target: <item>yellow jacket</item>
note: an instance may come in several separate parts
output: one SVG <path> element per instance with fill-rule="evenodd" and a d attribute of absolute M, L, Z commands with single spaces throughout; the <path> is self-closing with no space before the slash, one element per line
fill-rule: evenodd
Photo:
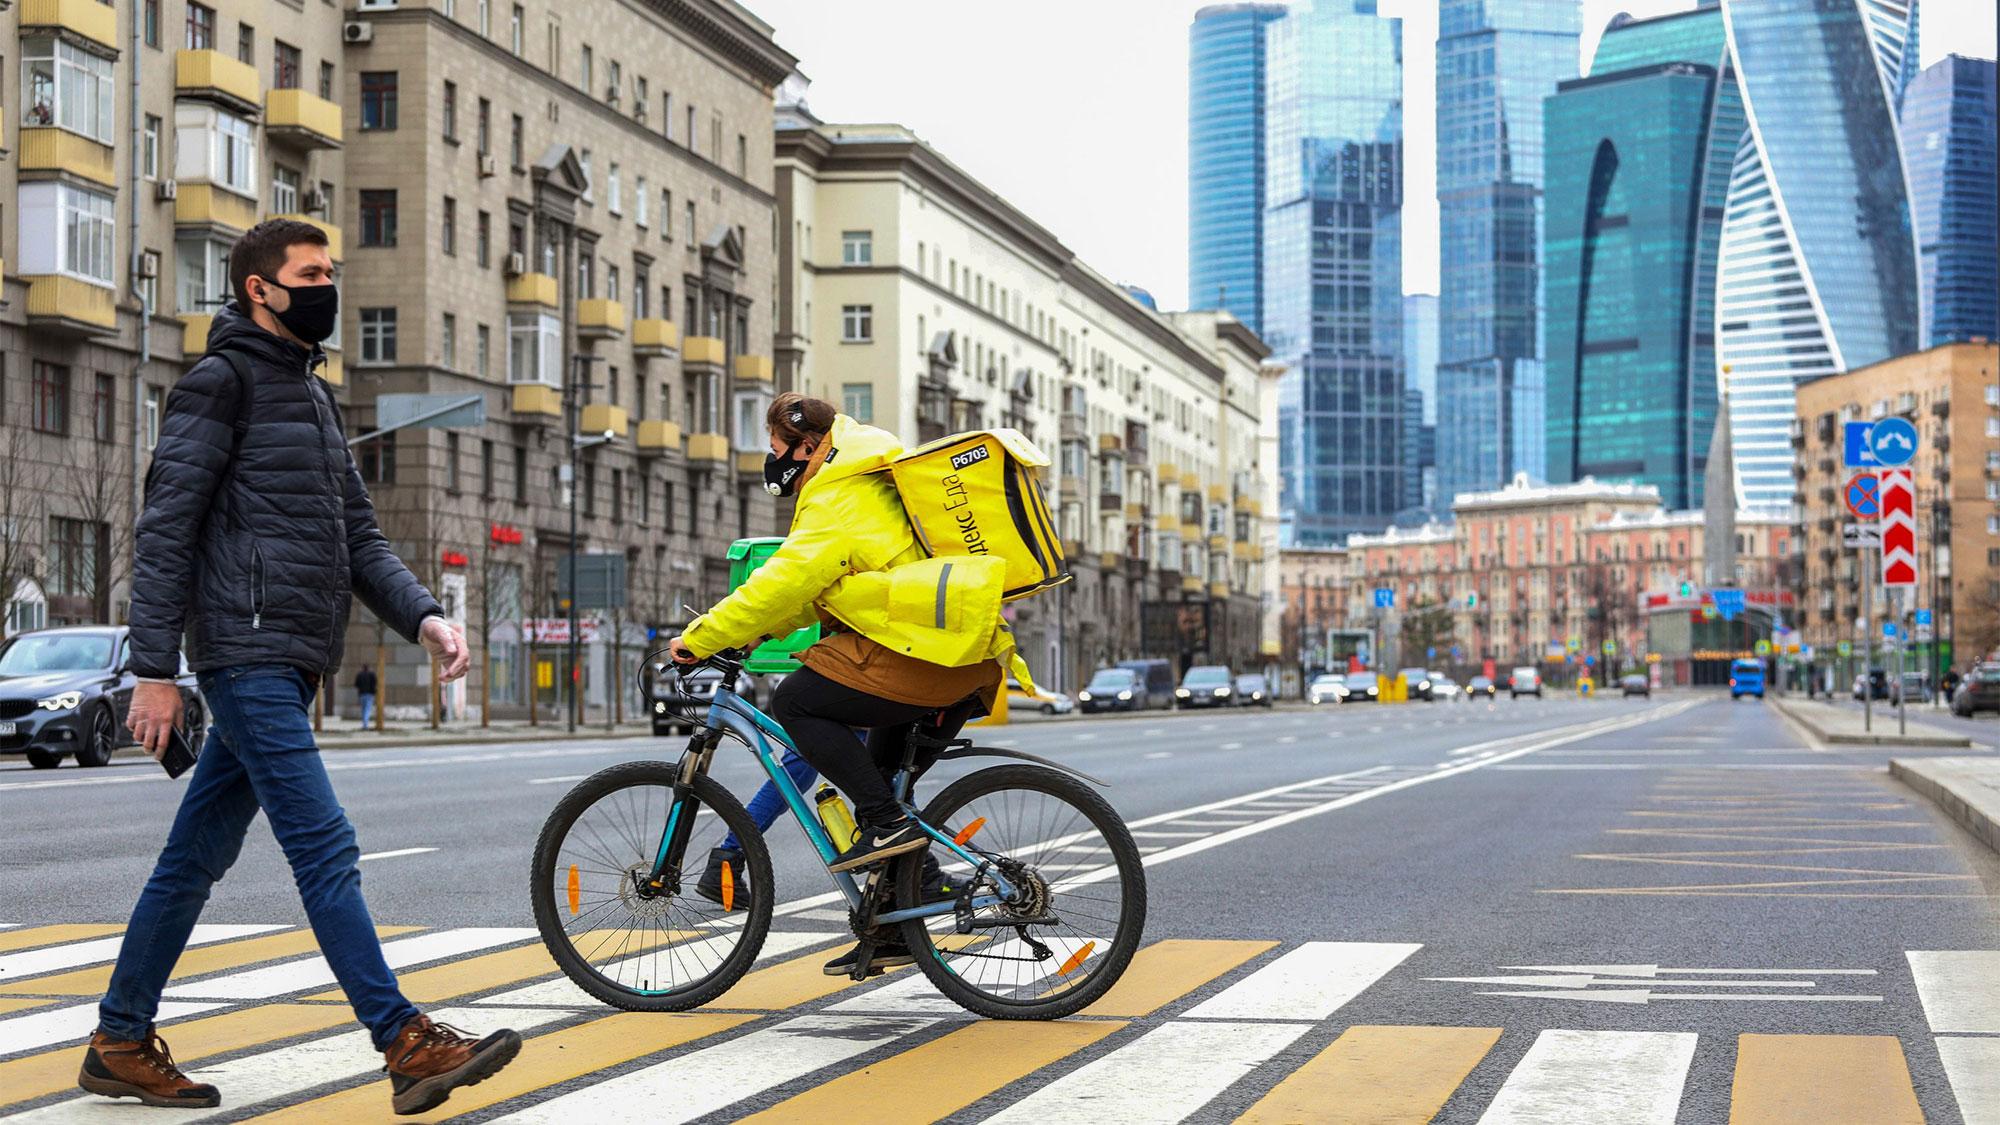
<path fill-rule="evenodd" d="M 1026 671 L 1014 653 L 1014 638 L 1000 615 L 1006 563 L 989 556 L 928 557 L 916 542 L 899 496 L 886 469 L 904 450 L 896 436 L 839 414 L 826 440 L 832 445 L 819 469 L 799 489 L 791 528 L 782 546 L 734 591 L 688 627 L 682 640 L 698 657 L 748 645 L 767 635 L 783 635 L 814 622 L 820 609 L 854 631 L 886 647 L 934 664 L 957 668 L 993 658 L 1011 666 L 1026 684 Z"/>

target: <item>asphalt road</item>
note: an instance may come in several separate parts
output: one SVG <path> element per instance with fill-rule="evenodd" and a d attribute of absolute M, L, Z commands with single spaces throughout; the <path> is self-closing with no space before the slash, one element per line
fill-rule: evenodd
<path fill-rule="evenodd" d="M 1427 1096 L 1439 1122 L 1528 1121 L 1549 1105 L 1569 1106 L 1567 1120 L 1721 1122 L 1747 1106 L 1805 1096 L 1814 1121 L 1962 1120 L 1959 1097 L 2000 1114 L 2000 1090 L 1967 1091 L 1966 1063 L 1948 1075 L 1944 1056 L 2000 1061 L 2000 1038 L 1954 1048 L 1952 1032 L 1999 1033 L 2000 960 L 1941 964 L 1926 951 L 2000 951 L 2000 860 L 1884 772 L 1892 748 L 1818 748 L 1761 703 L 1685 693 L 1644 701 L 1562 699 L 1159 715 L 1014 724 L 981 737 L 1061 760 L 1095 775 L 1150 852 L 1148 942 L 1252 943 L 1242 969 L 1195 981 L 1153 1012 L 954 1102 L 901 1101 L 885 1120 L 982 1120 L 1006 1110 L 1104 1120 L 1322 1119 L 1281 1109 L 1292 1097 Z M 615 762 L 677 755 L 679 740 L 330 752 L 327 761 L 367 854 L 363 875 L 377 922 L 431 928 L 528 926 L 527 861 L 543 817 L 574 780 Z M 99 771 L 0 768 L 0 923 L 122 923 L 170 820 L 178 788 L 146 761 L 121 761 Z M 680 1058 L 668 1050 L 549 1081 L 468 1119 L 489 1119 L 568 1094 L 522 1120 L 660 1120 L 662 1104 L 593 1095 L 598 1084 Z M 297 925 L 304 921 L 282 860 L 261 821 L 203 921 Z M 741 1089 L 705 1120 L 731 1120 L 767 1105 L 802 1115 L 815 1079 L 762 1081 L 752 1060 L 724 1071 Z M 892 1094 L 898 1053 L 945 1050 L 960 1021 L 897 1030 L 826 1073 L 875 1064 Z M 771 834 L 781 903 L 827 890 L 801 836 L 781 825 Z M 1356 1071 L 1348 1049 L 1371 1027 L 1387 1027 L 1390 1065 Z M 761 775 L 741 751 L 718 758 L 715 775 L 746 798 Z M 1305 982 L 1262 991 L 1251 973 L 1285 957 Z M 1354 985 L 1308 1019 L 1285 1006 L 1350 977 Z M 823 930 L 830 949 L 837 922 L 809 911 L 780 921 L 780 928 Z M 1238 1022 L 1205 1023 L 1189 1010 L 1215 998 Z M 6 1018 L 0 1007 L 0 1106 L 8 1102 Z M 833 1020 L 816 1001 L 773 1017 Z M 308 1091 L 335 1095 L 359 1076 Z M 997 1054 L 1033 1050 L 1010 1038 Z"/>

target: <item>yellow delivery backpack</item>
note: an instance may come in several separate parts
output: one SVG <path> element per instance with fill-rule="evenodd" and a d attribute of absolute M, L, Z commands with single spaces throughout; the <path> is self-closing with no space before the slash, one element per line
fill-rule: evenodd
<path fill-rule="evenodd" d="M 930 442 L 899 456 L 888 468 L 921 546 L 932 556 L 993 556 L 1006 562 L 1004 601 L 1018 600 L 1070 580 L 1061 544 L 1037 472 L 1050 461 L 1026 436 L 1011 428 L 963 432 Z"/>

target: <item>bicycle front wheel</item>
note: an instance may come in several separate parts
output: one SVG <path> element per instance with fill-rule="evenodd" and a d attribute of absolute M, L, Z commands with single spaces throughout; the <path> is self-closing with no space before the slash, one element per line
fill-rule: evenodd
<path fill-rule="evenodd" d="M 531 894 L 536 922 L 546 947 L 567 976 L 588 994 L 614 1007 L 639 1011 L 680 1011 L 706 1004 L 731 987 L 756 959 L 770 927 L 774 890 L 768 850 L 745 809 L 724 787 L 705 776 L 695 777 L 681 814 L 692 818 L 681 854 L 672 859 L 664 886 L 654 890 L 647 881 L 665 839 L 675 800 L 675 765 L 663 762 L 633 762 L 605 769 L 581 782 L 560 801 L 545 824 L 533 857 Z M 732 832 L 740 843 L 742 858 L 729 864 L 715 901 L 696 892 L 711 850 Z"/>
<path fill-rule="evenodd" d="M 1008 765 L 978 771 L 947 786 L 922 813 L 923 819 L 982 859 L 984 872 L 934 846 L 954 893 L 970 882 L 973 897 L 996 893 L 992 873 L 997 870 L 1016 888 L 1014 901 L 973 911 L 971 933 L 961 934 L 954 913 L 903 922 L 903 934 L 925 976 L 947 997 L 976 1014 L 998 1019 L 1052 1019 L 1073 1014 L 1101 997 L 1125 971 L 1141 940 L 1146 910 L 1145 872 L 1137 845 L 1116 811 L 1087 784 L 1068 774 L 1038 766 Z M 921 854 L 905 858 L 898 870 L 898 903 L 908 908 L 922 901 Z"/>

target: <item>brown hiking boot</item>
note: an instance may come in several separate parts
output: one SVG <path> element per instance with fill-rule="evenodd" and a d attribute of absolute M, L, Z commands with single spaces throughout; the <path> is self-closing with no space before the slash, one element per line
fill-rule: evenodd
<path fill-rule="evenodd" d="M 521 1048 L 521 1037 L 513 1030 L 499 1030 L 476 1041 L 459 1030 L 421 1015 L 408 1020 L 384 1054 L 392 1083 L 394 1113 L 401 1115 L 421 1114 L 446 1101 L 454 1089 L 479 1083 L 497 1072 L 514 1058 Z"/>
<path fill-rule="evenodd" d="M 155 1032 L 143 1041 L 118 1040 L 100 1031 L 93 1033 L 77 1082 L 83 1090 L 108 1097 L 135 1097 L 148 1106 L 216 1108 L 222 1102 L 215 1086 L 192 1082 L 173 1062 L 166 1044 Z"/>

